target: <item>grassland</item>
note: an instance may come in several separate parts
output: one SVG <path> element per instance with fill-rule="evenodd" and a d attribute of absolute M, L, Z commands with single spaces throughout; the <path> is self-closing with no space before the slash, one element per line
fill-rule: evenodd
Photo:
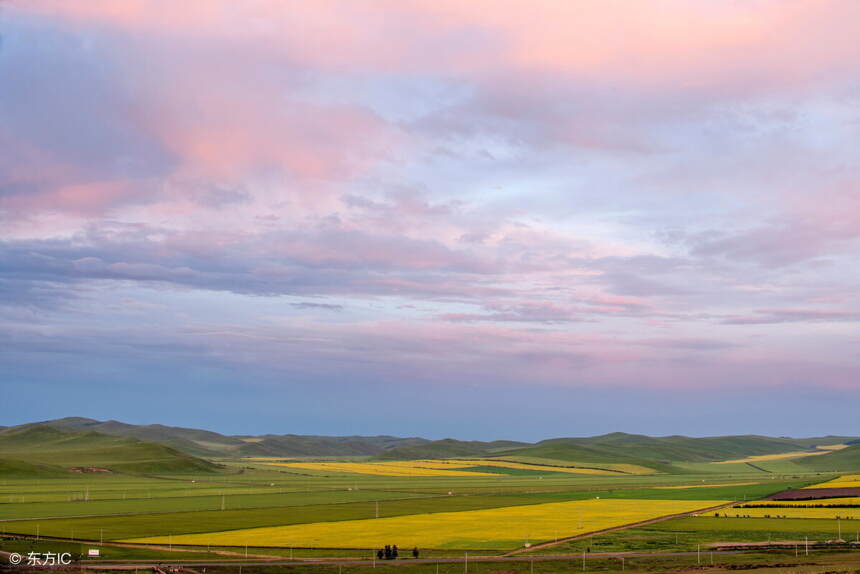
<path fill-rule="evenodd" d="M 623 488 L 607 490 L 596 487 L 606 483 L 589 483 L 573 478 L 544 489 L 547 480 L 500 475 L 495 478 L 496 486 L 514 492 L 453 494 L 402 492 L 394 488 L 410 482 L 399 477 L 375 478 L 337 490 L 323 489 L 298 492 L 270 492 L 305 479 L 280 477 L 281 483 L 272 483 L 271 472 L 244 472 L 244 482 L 217 486 L 223 496 L 208 494 L 213 488 L 199 482 L 177 491 L 176 481 L 154 480 L 120 481 L 116 485 L 114 477 L 88 481 L 90 497 L 111 496 L 107 500 L 0 504 L 0 513 L 7 520 L 0 522 L 0 530 L 12 533 L 49 536 L 112 540 L 172 534 L 199 533 L 273 526 L 366 519 L 376 517 L 392 517 L 441 512 L 456 512 L 592 499 L 614 499 L 652 501 L 690 501 L 693 506 L 703 507 L 711 500 L 750 500 L 805 484 L 797 481 L 732 484 L 682 489 L 650 488 Z M 117 499 L 118 488 L 133 488 L 139 492 L 147 487 L 152 498 Z M 28 485 L 32 496 L 58 497 L 63 490 L 46 492 L 46 485 L 59 486 L 44 480 L 42 485 Z M 332 486 L 326 479 L 317 479 L 313 487 Z M 412 478 L 427 484 L 445 478 Z M 251 485 L 255 479 L 264 485 L 256 488 Z"/>
<path fill-rule="evenodd" d="M 244 509 L 255 509 L 326 504 L 339 504 L 366 501 L 384 501 L 392 499 L 405 499 L 427 495 L 397 492 L 350 490 L 248 494 L 236 493 L 231 490 L 222 489 L 223 495 L 195 494 L 186 496 L 168 496 L 162 491 L 162 495 L 154 498 L 132 498 L 109 500 L 79 500 L 75 502 L 31 503 L 12 503 L 0 504 L 0 519 L 16 519 L 124 515 L 212 511 Z"/>
<path fill-rule="evenodd" d="M 844 520 L 840 526 L 836 520 L 826 519 L 728 518 L 709 516 L 680 518 L 563 543 L 553 547 L 536 550 L 538 554 L 593 552 L 619 552 L 642 551 L 676 552 L 695 551 L 699 548 L 717 548 L 726 544 L 771 543 L 782 542 L 803 544 L 808 540 L 812 545 L 838 539 L 841 527 L 843 538 L 854 540 L 860 530 L 860 519 L 851 524 Z"/>
<path fill-rule="evenodd" d="M 85 471 L 91 468 L 116 472 L 149 473 L 175 473 L 184 472 L 211 473 L 217 468 L 212 463 L 163 445 L 131 438 L 115 437 L 91 432 L 71 433 L 48 427 L 37 426 L 21 429 L 7 429 L 0 432 L 0 459 L 7 472 L 6 476 L 53 476 L 72 467 Z"/>
<path fill-rule="evenodd" d="M 833 499 L 830 505 L 761 501 L 774 493 L 811 486 L 846 487 L 860 480 L 858 475 L 841 476 L 804 465 L 808 457 L 794 458 L 799 449 L 821 448 L 814 444 L 763 437 L 727 437 L 717 440 L 605 435 L 594 440 L 562 439 L 531 446 L 507 442 L 462 444 L 446 440 L 391 449 L 470 450 L 459 458 L 300 460 L 274 455 L 219 459 L 215 463 L 138 439 L 32 427 L 0 431 L 0 534 L 27 539 L 0 540 L 0 551 L 47 543 L 44 538 L 79 549 L 102 539 L 112 555 L 129 560 L 167 556 L 184 547 L 186 557 L 208 558 L 207 546 L 235 556 L 246 544 L 263 556 L 369 557 L 369 550 L 385 544 L 418 545 L 427 556 L 452 556 L 466 550 L 489 554 L 524 550 L 524 545 L 581 537 L 546 548 L 528 550 L 540 554 L 602 549 L 632 551 L 691 549 L 691 545 L 804 538 L 827 541 L 860 525 L 851 500 Z M 169 441 L 196 440 L 194 449 L 205 447 L 211 437 L 181 428 L 181 437 L 170 435 Z M 694 518 L 670 518 L 677 514 L 708 508 L 726 502 L 744 508 L 713 510 Z M 654 518 L 666 521 L 609 533 L 595 532 Z M 387 443 L 391 437 L 376 437 L 369 441 L 342 440 L 349 448 Z M 705 445 L 710 461 L 686 455 L 690 449 Z M 278 436 L 257 442 L 236 438 L 242 444 L 280 444 Z M 687 458 L 656 461 L 645 457 L 673 453 Z M 853 449 L 848 447 L 810 458 L 824 459 Z M 130 548 L 110 545 L 129 540 L 136 541 Z M 107 468 L 110 472 L 81 468 L 89 465 Z M 151 428 L 145 431 L 160 436 L 164 429 Z M 713 462 L 718 453 L 731 463 Z"/>

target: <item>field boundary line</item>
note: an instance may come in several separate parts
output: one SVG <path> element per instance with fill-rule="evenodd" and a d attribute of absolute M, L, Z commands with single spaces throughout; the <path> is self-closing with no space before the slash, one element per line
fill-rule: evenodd
<path fill-rule="evenodd" d="M 522 547 L 506 553 L 501 556 L 513 556 L 559 545 L 571 541 L 584 539 L 607 533 L 625 530 L 631 528 L 653 524 L 677 518 L 686 517 L 706 512 L 709 512 L 729 507 L 735 505 L 739 501 L 733 501 L 723 504 L 676 514 L 668 515 L 628 524 L 603 529 L 559 539 L 554 541 L 546 542 L 533 545 L 527 548 Z"/>

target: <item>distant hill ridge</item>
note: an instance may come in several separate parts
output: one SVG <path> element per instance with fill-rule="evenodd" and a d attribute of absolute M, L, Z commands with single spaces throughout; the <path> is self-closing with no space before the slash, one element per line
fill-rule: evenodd
<path fill-rule="evenodd" d="M 140 440 L 135 438 L 111 436 L 91 431 L 75 432 L 46 425 L 26 425 L 19 427 L 11 427 L 0 430 L 0 473 L 7 475 L 28 476 L 41 476 L 64 475 L 71 471 L 86 472 L 117 472 L 137 474 L 156 473 L 160 474 L 214 472 L 218 467 L 210 462 L 161 444 Z"/>
<path fill-rule="evenodd" d="M 79 432 L 90 431 L 112 436 L 125 437 L 158 443 L 195 456 L 216 458 L 221 457 L 326 457 L 373 456 L 394 448 L 420 445 L 431 441 L 418 437 L 403 438 L 384 435 L 380 436 L 353 436 L 333 437 L 295 434 L 251 436 L 243 435 L 224 435 L 213 431 L 156 424 L 146 425 L 135 425 L 112 420 L 104 421 L 80 417 L 68 417 L 10 427 L 16 429 L 37 426 L 45 426 L 68 431 Z"/>
<path fill-rule="evenodd" d="M 805 438 L 771 437 L 756 435 L 723 436 L 702 438 L 677 435 L 658 437 L 618 432 L 595 436 L 554 438 L 532 443 L 513 441 L 465 441 L 453 439 L 432 440 L 416 437 L 405 438 L 390 436 L 324 436 L 291 434 L 254 436 L 246 435 L 225 435 L 213 431 L 156 424 L 136 425 L 115 421 L 100 421 L 78 416 L 7 428 L 1 434 L 30 427 L 48 427 L 74 433 L 89 432 L 156 443 L 188 455 L 211 458 L 226 457 L 368 457 L 378 460 L 404 460 L 428 458 L 455 458 L 495 456 L 528 458 L 581 463 L 613 463 L 645 466 L 660 472 L 674 472 L 673 463 L 722 461 L 753 456 L 813 450 L 817 446 L 856 443 L 860 438 L 855 436 L 829 436 Z M 808 463 L 816 468 L 833 468 L 833 464 L 850 465 L 860 448 L 859 444 L 833 453 L 810 457 Z"/>

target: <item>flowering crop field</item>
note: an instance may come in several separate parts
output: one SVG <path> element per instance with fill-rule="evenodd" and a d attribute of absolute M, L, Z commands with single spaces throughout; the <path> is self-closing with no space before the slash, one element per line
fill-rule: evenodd
<path fill-rule="evenodd" d="M 820 507 L 824 506 L 828 507 L 839 506 L 856 506 L 860 507 L 860 497 L 843 497 L 839 498 L 814 499 L 810 500 L 776 500 L 756 501 L 755 506 L 767 506 L 782 507 L 786 506 L 795 507 Z"/>
<path fill-rule="evenodd" d="M 860 487 L 860 475 L 855 474 L 853 475 L 845 475 L 830 481 L 812 485 L 805 487 L 810 489 L 819 488 L 841 488 Z"/>
<path fill-rule="evenodd" d="M 736 514 L 742 517 L 764 517 L 798 519 L 807 519 L 814 518 L 816 519 L 837 518 L 854 520 L 860 518 L 860 508 L 819 508 L 798 506 L 793 506 L 789 508 L 781 507 L 739 507 L 726 510 L 725 513 L 730 517 L 734 517 Z"/>
<path fill-rule="evenodd" d="M 576 474 L 607 475 L 616 475 L 620 472 L 597 468 L 538 464 L 513 461 L 489 459 L 464 459 L 460 460 L 442 460 L 410 461 L 395 464 L 416 465 L 420 466 L 429 465 L 436 468 L 453 468 L 488 467 L 550 472 L 556 472 Z"/>
<path fill-rule="evenodd" d="M 496 476 L 492 473 L 480 472 L 472 472 L 450 469 L 431 468 L 430 466 L 421 466 L 415 463 L 408 465 L 402 465 L 394 463 L 368 463 L 346 462 L 304 462 L 300 463 L 269 463 L 268 466 L 273 466 L 303 470 L 326 471 L 338 473 L 344 473 L 365 474 L 381 476 L 419 477 L 442 476 L 454 477 L 461 476 Z"/>
<path fill-rule="evenodd" d="M 126 541 L 141 543 L 166 543 L 194 545 L 261 546 L 336 548 L 373 548 L 388 544 L 410 547 L 453 549 L 513 549 L 528 543 L 538 543 L 666 516 L 691 512 L 720 505 L 727 501 L 614 499 L 590 499 L 576 501 L 459 512 L 442 512 L 387 518 L 318 523 L 174 536 L 169 540 L 166 536 L 132 539 Z"/>
<path fill-rule="evenodd" d="M 847 445 L 838 444 L 840 445 L 827 445 L 819 447 L 814 451 L 797 451 L 784 453 L 752 456 L 739 459 L 720 461 L 714 464 L 753 463 L 796 458 L 827 454 L 831 452 L 845 448 Z"/>
<path fill-rule="evenodd" d="M 306 462 L 270 463 L 268 465 L 303 470 L 325 471 L 341 473 L 367 474 L 381 476 L 496 476 L 502 473 L 493 473 L 492 468 L 540 472 L 594 475 L 618 475 L 622 472 L 598 468 L 537 464 L 488 459 L 460 459 L 458 460 L 426 460 L 379 462 Z"/>
<path fill-rule="evenodd" d="M 554 464 L 554 465 L 494 459 L 426 459 L 424 460 L 402 461 L 395 461 L 380 463 L 375 463 L 381 466 L 409 469 L 435 469 L 439 470 L 454 469 L 470 469 L 475 467 L 492 468 L 501 468 L 550 472 L 556 472 L 576 474 L 611 475 L 623 474 L 622 472 L 609 470 L 601 468 Z M 485 469 L 484 474 L 492 472 Z M 468 472 L 476 472 L 472 470 Z"/>

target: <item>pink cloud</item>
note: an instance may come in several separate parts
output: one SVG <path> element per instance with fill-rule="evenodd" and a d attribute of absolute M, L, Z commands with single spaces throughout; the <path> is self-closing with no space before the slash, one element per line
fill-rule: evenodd
<path fill-rule="evenodd" d="M 0 244 L 4 272 L 21 278 L 21 300 L 49 300 L 59 285 L 74 293 L 83 283 L 217 291 L 225 300 L 235 295 L 344 298 L 382 307 L 407 302 L 420 320 L 360 321 L 347 303 L 284 304 L 297 324 L 288 329 L 217 325 L 191 333 L 227 356 L 240 347 L 248 358 L 263 355 L 276 367 L 287 355 L 309 370 L 371 364 L 370 375 L 409 377 L 417 370 L 441 379 L 496 378 L 561 385 L 573 379 L 599 384 L 720 385 L 722 373 L 767 372 L 754 352 L 743 358 L 733 337 L 760 323 L 850 323 L 858 320 L 851 269 L 838 271 L 839 280 L 818 277 L 805 267 L 852 254 L 860 235 L 860 197 L 851 152 L 830 158 L 842 143 L 823 145 L 824 151 L 810 161 L 804 145 L 766 155 L 755 145 L 788 134 L 806 143 L 832 136 L 828 130 L 810 130 L 815 136 L 793 136 L 792 129 L 768 135 L 772 122 L 758 118 L 721 124 L 709 111 L 722 103 L 731 115 L 737 103 L 825 92 L 834 99 L 858 76 L 860 3 L 765 1 L 749 2 L 187 1 L 165 10 L 161 2 L 133 0 L 127 2 L 15 2 L 9 9 L 67 27 L 85 39 L 71 44 L 85 56 L 116 48 L 120 55 L 102 59 L 114 113 L 53 138 L 51 121 L 31 144 L 35 117 L 17 133 L 2 131 L 0 208 L 32 240 Z M 769 341 L 765 358 L 780 367 L 768 385 L 785 381 L 792 373 L 781 341 Z M 78 138 L 121 123 L 78 157 Z M 339 309 L 340 326 L 313 323 L 314 311 Z M 834 300 L 834 310 L 798 309 L 797 300 Z M 71 230 L 55 226 L 49 215 L 82 220 Z M 688 167 L 686 152 L 699 152 L 708 168 Z M 687 336 L 686 329 L 715 329 L 714 340 Z M 813 175 L 776 177 L 787 163 Z M 75 111 L 104 88 L 83 93 L 68 109 Z M 735 171 L 719 158 L 736 154 L 743 159 Z M 726 188 L 715 198 L 698 199 L 702 189 Z M 715 369 L 719 359 L 733 359 L 727 370 Z M 821 371 L 835 381 L 837 366 Z M 690 233 L 663 228 L 690 225 Z"/>
<path fill-rule="evenodd" d="M 853 40 L 853 24 L 860 16 L 858 4 L 840 0 L 815 2 L 770 0 L 744 4 L 665 0 L 647 5 L 616 0 L 600 2 L 469 2 L 424 0 L 344 3 L 329 1 L 311 3 L 262 0 L 244 3 L 241 10 L 234 5 L 192 0 L 172 10 L 162 10 L 146 0 L 131 1 L 120 4 L 71 0 L 61 3 L 33 3 L 19 8 L 133 31 L 191 35 L 241 43 L 249 42 L 282 52 L 311 65 L 331 69 L 373 71 L 408 71 L 420 66 L 430 72 L 448 71 L 463 75 L 492 74 L 504 69 L 575 75 L 585 79 L 610 78 L 623 83 L 693 89 L 722 86 L 736 91 L 797 85 L 831 74 L 842 74 L 860 54 L 860 47 Z"/>

